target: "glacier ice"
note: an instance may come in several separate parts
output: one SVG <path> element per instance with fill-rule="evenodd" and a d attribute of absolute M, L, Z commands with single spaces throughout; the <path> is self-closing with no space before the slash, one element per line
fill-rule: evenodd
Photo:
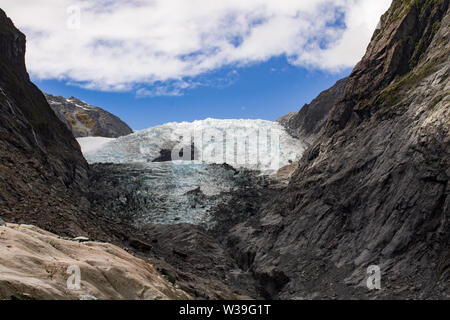
<path fill-rule="evenodd" d="M 109 142 L 110 142 L 116 138 L 96 137 L 82 137 L 84 138 L 79 138 L 77 139 L 81 149 L 85 157 L 86 157 L 86 155 L 99 149 L 103 146 Z"/>
<path fill-rule="evenodd" d="M 281 125 L 275 122 L 260 120 L 229 120 L 207 119 L 192 122 L 170 123 L 140 131 L 117 139 L 97 138 L 88 137 L 78 139 L 85 157 L 89 163 L 124 163 L 151 162 L 159 156 L 161 150 L 172 150 L 172 159 L 184 161 L 190 152 L 180 153 L 180 150 L 186 150 L 193 146 L 195 151 L 195 159 L 200 162 L 221 164 L 226 163 L 236 168 L 244 168 L 272 172 L 288 164 L 299 159 L 306 148 L 306 144 L 301 141 L 290 136 Z"/>
<path fill-rule="evenodd" d="M 158 224 L 188 223 L 207 227 L 213 224 L 210 212 L 212 208 L 224 202 L 229 199 L 230 193 L 238 188 L 240 181 L 246 176 L 225 166 L 198 163 L 192 164 L 177 165 L 172 162 L 163 163 L 102 164 L 91 167 L 97 177 L 92 180 L 95 202 L 105 209 L 105 214 L 130 222 L 138 227 L 149 223 Z"/>
<path fill-rule="evenodd" d="M 230 193 L 239 188 L 242 175 L 221 164 L 226 163 L 237 169 L 242 168 L 261 171 L 264 176 L 300 158 L 306 146 L 303 142 L 290 136 L 279 123 L 261 120 L 225 120 L 207 119 L 199 121 L 178 123 L 170 123 L 136 132 L 127 136 L 116 138 L 87 137 L 77 139 L 85 157 L 89 163 L 107 163 L 111 165 L 97 165 L 95 170 L 103 170 L 97 176 L 104 180 L 97 188 L 103 190 L 115 185 L 108 195 L 98 195 L 99 200 L 111 215 L 118 215 L 138 226 L 148 223 L 168 224 L 179 223 L 188 223 L 207 226 L 214 224 L 209 210 L 230 198 Z M 172 150 L 172 161 L 160 163 L 152 161 L 160 155 L 160 150 Z M 191 157 L 191 152 L 183 152 L 192 147 L 195 151 L 195 161 L 186 160 L 185 155 Z M 183 156 L 179 155 L 182 148 Z"/>

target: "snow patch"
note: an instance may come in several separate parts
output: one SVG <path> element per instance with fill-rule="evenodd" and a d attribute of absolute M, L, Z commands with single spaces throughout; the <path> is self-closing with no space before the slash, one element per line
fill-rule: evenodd
<path fill-rule="evenodd" d="M 75 106 L 84 110 L 89 111 L 93 110 L 95 108 L 91 107 L 87 106 L 88 105 L 84 106 L 76 103 L 74 103 Z"/>

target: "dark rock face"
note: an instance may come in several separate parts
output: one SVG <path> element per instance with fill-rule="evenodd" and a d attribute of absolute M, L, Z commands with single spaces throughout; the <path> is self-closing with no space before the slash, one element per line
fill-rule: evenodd
<path fill-rule="evenodd" d="M 325 124 L 329 114 L 334 105 L 339 101 L 343 93 L 347 78 L 338 81 L 334 86 L 329 89 L 324 91 L 309 104 L 305 104 L 298 112 L 286 115 L 277 120 L 280 124 L 284 126 L 291 135 L 302 139 L 311 144 L 315 140 L 323 125 Z"/>
<path fill-rule="evenodd" d="M 15 28 L 11 21 L 1 9 L 0 12 L 0 159 L 0 213 L 6 221 L 34 223 L 42 227 L 56 226 L 66 212 L 73 212 L 72 207 L 78 202 L 73 200 L 86 191 L 88 166 L 82 155 L 77 143 L 70 132 L 58 119 L 47 103 L 43 94 L 29 80 L 24 61 L 25 47 L 25 36 Z M 65 226 L 72 225 L 75 218 L 72 213 L 67 213 Z M 71 227 L 80 231 L 77 226 Z M 84 202 L 79 201 L 81 207 Z"/>
<path fill-rule="evenodd" d="M 236 258 L 242 262 L 241 269 L 251 271 L 265 289 L 265 296 L 273 298 L 433 298 L 448 299 L 450 295 L 450 229 L 449 225 L 450 207 L 448 179 L 450 175 L 450 102 L 448 77 L 450 72 L 450 20 L 449 1 L 404 1 L 394 0 L 390 9 L 382 18 L 381 29 L 376 31 L 365 56 L 349 77 L 340 101 L 334 106 L 316 141 L 305 154 L 288 187 L 263 204 L 257 215 L 235 226 L 225 240 Z M 367 267 L 371 265 L 380 265 L 382 290 L 369 291 L 366 286 Z"/>
<path fill-rule="evenodd" d="M 45 94 L 47 100 L 51 107 L 58 117 L 72 132 L 75 137 L 99 136 L 115 138 L 133 133 L 133 131 L 129 126 L 116 116 L 98 107 L 91 106 L 73 97 L 67 98 L 53 96 L 49 94 Z"/>
<path fill-rule="evenodd" d="M 142 229 L 149 239 L 153 239 L 152 243 L 152 247 L 157 256 L 162 258 L 172 266 L 183 272 L 195 275 L 204 279 L 209 279 L 218 283 L 223 283 L 232 288 L 236 295 L 258 298 L 259 296 L 255 283 L 251 273 L 241 270 L 233 258 L 227 251 L 225 247 L 218 242 L 214 235 L 200 227 L 187 224 L 178 224 L 174 225 L 149 225 Z M 187 291 L 192 291 L 187 288 Z"/>
<path fill-rule="evenodd" d="M 29 79 L 28 75 L 26 71 L 25 62 L 25 36 L 15 28 L 12 22 L 0 8 L 0 46 L 1 50 L 2 60 L 7 61 L 11 66 L 20 76 L 24 78 Z"/>

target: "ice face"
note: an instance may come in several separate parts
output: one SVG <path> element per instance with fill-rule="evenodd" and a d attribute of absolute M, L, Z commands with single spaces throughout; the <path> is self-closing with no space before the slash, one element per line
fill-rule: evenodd
<path fill-rule="evenodd" d="M 139 227 L 149 223 L 161 224 L 188 223 L 207 227 L 213 225 L 211 218 L 210 210 L 215 206 L 226 201 L 229 197 L 230 192 L 237 189 L 243 176 L 226 166 L 195 163 L 174 164 L 172 161 L 162 163 L 148 163 L 96 165 L 92 167 L 95 178 L 91 180 L 92 188 L 91 195 L 97 204 L 104 208 L 107 215 L 124 220 Z"/>
<path fill-rule="evenodd" d="M 82 138 L 77 139 L 82 151 L 84 155 L 94 152 L 102 147 L 109 142 L 110 142 L 116 139 L 115 138 L 95 137 L 86 137 Z"/>
<path fill-rule="evenodd" d="M 295 161 L 299 159 L 306 147 L 300 140 L 292 138 L 278 123 L 260 120 L 222 120 L 208 119 L 190 123 L 171 123 L 141 131 L 116 139 L 92 137 L 78 139 L 84 155 L 89 163 L 108 163 L 112 165 L 99 165 L 92 167 L 98 178 L 93 187 L 96 202 L 115 218 L 125 219 L 138 226 L 150 223 L 164 224 L 185 223 L 207 226 L 213 225 L 210 212 L 213 208 L 229 199 L 231 192 L 239 191 L 245 172 L 236 173 L 232 168 L 221 164 L 226 163 L 237 169 L 241 168 L 256 169 L 268 174 L 288 164 L 290 160 Z M 159 156 L 161 150 L 171 150 L 172 161 L 160 163 L 151 162 Z M 186 155 L 190 157 L 194 155 L 195 162 L 184 159 Z M 182 148 L 183 156 L 179 155 Z"/>
<path fill-rule="evenodd" d="M 266 172 L 272 172 L 286 165 L 291 161 L 298 161 L 307 146 L 301 141 L 290 136 L 280 124 L 274 122 L 261 120 L 227 120 L 208 119 L 199 121 L 176 123 L 170 123 L 136 132 L 130 135 L 115 139 L 97 138 L 78 138 L 84 155 L 89 163 L 128 163 L 151 162 L 159 156 L 161 150 L 170 150 L 173 160 L 181 161 L 186 160 L 191 160 L 191 148 L 195 159 L 201 163 L 212 163 L 219 164 L 226 163 L 236 168 L 245 168 L 259 170 Z"/>

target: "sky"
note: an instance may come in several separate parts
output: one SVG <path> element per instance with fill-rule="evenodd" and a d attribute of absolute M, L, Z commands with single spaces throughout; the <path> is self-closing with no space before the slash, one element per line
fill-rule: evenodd
<path fill-rule="evenodd" d="M 32 81 L 45 92 L 66 97 L 74 96 L 92 105 L 101 107 L 117 115 L 136 130 L 174 121 L 190 121 L 208 118 L 240 118 L 274 120 L 290 111 L 297 111 L 321 92 L 349 73 L 363 55 L 382 14 L 387 10 L 392 0 L 138 0 L 2 0 L 1 7 L 27 37 L 26 62 Z"/>

